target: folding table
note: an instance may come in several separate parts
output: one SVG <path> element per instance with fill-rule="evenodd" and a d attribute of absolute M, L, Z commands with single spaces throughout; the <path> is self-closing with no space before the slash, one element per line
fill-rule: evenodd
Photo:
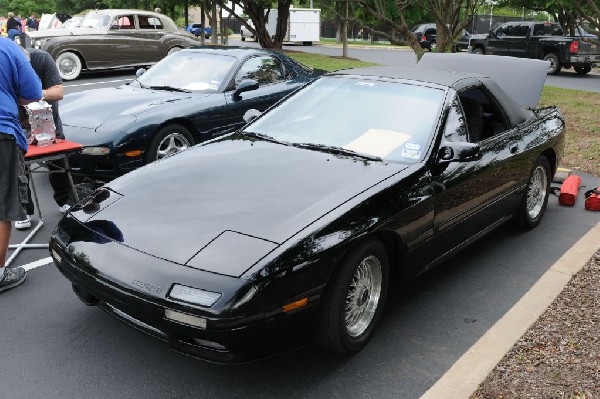
<path fill-rule="evenodd" d="M 33 173 L 66 173 L 76 202 L 79 200 L 71 174 L 68 161 L 70 155 L 81 150 L 82 145 L 77 143 L 66 140 L 57 139 L 54 143 L 48 146 L 40 147 L 36 145 L 30 145 L 25 156 L 25 163 L 29 170 L 29 182 L 31 190 L 31 195 L 35 205 L 39 219 L 35 227 L 20 244 L 11 244 L 8 249 L 15 249 L 6 262 L 4 266 L 9 266 L 12 261 L 19 253 L 22 249 L 31 248 L 48 248 L 48 243 L 44 244 L 34 244 L 29 242 L 43 225 L 43 218 L 36 191 L 34 180 L 32 176 Z M 49 163 L 54 164 L 55 170 L 44 169 L 43 166 Z M 64 167 L 54 161 L 64 160 Z"/>

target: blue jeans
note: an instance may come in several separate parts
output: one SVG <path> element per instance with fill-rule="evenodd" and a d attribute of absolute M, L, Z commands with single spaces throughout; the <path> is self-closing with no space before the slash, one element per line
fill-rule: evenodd
<path fill-rule="evenodd" d="M 8 33 L 8 37 L 12 42 L 18 36 L 20 36 L 22 32 L 20 30 L 16 29 L 11 29 L 6 33 Z"/>

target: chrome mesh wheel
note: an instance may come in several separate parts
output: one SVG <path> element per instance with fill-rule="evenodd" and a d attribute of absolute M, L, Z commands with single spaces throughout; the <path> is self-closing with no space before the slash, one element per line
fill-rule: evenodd
<path fill-rule="evenodd" d="M 538 217 L 544 206 L 544 202 L 546 197 L 546 193 L 548 182 L 548 178 L 546 170 L 543 166 L 537 166 L 531 176 L 527 194 L 527 200 L 526 200 L 528 216 L 532 219 L 536 219 Z"/>
<path fill-rule="evenodd" d="M 345 312 L 345 323 L 348 334 L 353 337 L 360 336 L 370 325 L 379 303 L 382 285 L 382 271 L 380 261 L 374 256 L 368 256 L 359 265 L 355 271 L 347 293 Z"/>

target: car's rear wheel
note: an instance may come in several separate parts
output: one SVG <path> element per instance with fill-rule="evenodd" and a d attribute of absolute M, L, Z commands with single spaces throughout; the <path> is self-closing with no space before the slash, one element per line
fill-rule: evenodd
<path fill-rule="evenodd" d="M 241 35 L 241 41 L 245 41 L 245 36 L 243 35 Z"/>
<path fill-rule="evenodd" d="M 589 67 L 575 66 L 574 68 L 575 72 L 579 75 L 584 75 L 590 72 L 591 71 L 591 67 Z"/>
<path fill-rule="evenodd" d="M 472 54 L 480 55 L 484 55 L 485 53 L 483 49 L 484 48 L 478 47 L 477 47 L 472 50 Z"/>
<path fill-rule="evenodd" d="M 319 345 L 328 349 L 342 353 L 356 352 L 366 345 L 382 312 L 388 291 L 389 269 L 389 261 L 385 247 L 378 240 L 370 239 L 351 249 L 333 277 L 324 295 L 319 317 L 314 332 L 314 338 Z"/>
<path fill-rule="evenodd" d="M 173 155 L 186 149 L 193 145 L 194 145 L 194 139 L 192 134 L 186 127 L 176 124 L 166 126 L 159 130 L 157 134 L 153 138 L 150 145 L 147 150 L 145 158 L 147 164 L 148 163 Z"/>
<path fill-rule="evenodd" d="M 557 55 L 553 53 L 548 53 L 543 59 L 550 62 L 550 65 L 547 73 L 550 75 L 554 75 L 559 73 L 561 69 L 562 68 L 561 63 Z"/>
<path fill-rule="evenodd" d="M 551 177 L 551 168 L 548 159 L 542 155 L 538 159 L 532 171 L 523 197 L 519 208 L 516 215 L 516 220 L 520 226 L 526 229 L 531 229 L 537 226 L 542 219 L 546 209 L 550 189 Z"/>
<path fill-rule="evenodd" d="M 77 78 L 80 74 L 82 70 L 82 62 L 78 55 L 72 52 L 67 51 L 62 53 L 57 57 L 56 61 L 56 65 L 58 69 L 60 77 L 64 80 L 73 80 Z"/>

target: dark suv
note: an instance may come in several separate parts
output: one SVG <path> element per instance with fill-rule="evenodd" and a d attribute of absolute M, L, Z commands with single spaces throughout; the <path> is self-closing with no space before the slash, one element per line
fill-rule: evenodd
<path fill-rule="evenodd" d="M 413 34 L 423 49 L 427 49 L 428 51 L 432 51 L 432 49 L 436 44 L 436 39 L 437 27 L 435 23 L 429 23 L 425 24 L 421 24 L 416 26 L 411 30 Z M 456 51 L 459 52 L 462 50 L 467 50 L 469 45 L 470 33 L 463 29 L 461 33 L 460 38 L 456 45 Z"/>
<path fill-rule="evenodd" d="M 432 49 L 435 45 L 436 41 L 436 23 L 428 23 L 426 24 L 421 24 L 416 26 L 412 29 L 412 33 L 419 42 L 421 48 L 426 49 L 429 51 L 432 51 Z"/>

